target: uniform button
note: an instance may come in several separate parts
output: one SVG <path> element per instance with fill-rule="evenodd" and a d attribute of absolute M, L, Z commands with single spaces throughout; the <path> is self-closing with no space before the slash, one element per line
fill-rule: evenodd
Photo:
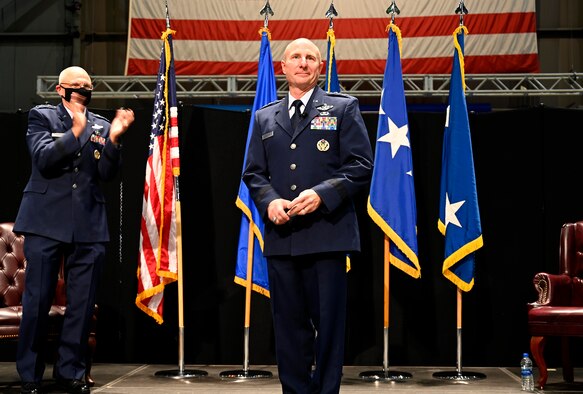
<path fill-rule="evenodd" d="M 78 167 L 75 167 L 74 170 L 75 173 L 78 173 L 79 171 Z"/>
<path fill-rule="evenodd" d="M 297 187 L 294 183 L 293 186 L 292 184 L 290 188 L 293 192 L 294 191 L 298 188 Z"/>
<path fill-rule="evenodd" d="M 77 184 L 75 182 L 72 186 L 73 189 L 76 189 L 77 188 Z"/>
<path fill-rule="evenodd" d="M 293 162 L 290 166 L 291 171 L 292 170 L 295 170 L 296 168 L 296 164 L 294 163 Z"/>
<path fill-rule="evenodd" d="M 295 143 L 292 143 L 290 146 L 290 148 L 293 150 L 297 148 L 295 147 L 297 147 Z"/>
<path fill-rule="evenodd" d="M 77 156 L 80 157 L 81 156 L 81 152 L 78 152 Z"/>

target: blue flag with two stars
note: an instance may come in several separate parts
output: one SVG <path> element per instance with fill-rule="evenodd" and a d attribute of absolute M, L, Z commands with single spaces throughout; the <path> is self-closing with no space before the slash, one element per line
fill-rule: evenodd
<path fill-rule="evenodd" d="M 400 31 L 396 25 L 391 23 L 388 30 L 388 54 L 385 69 L 379 113 L 374 167 L 369 197 L 368 208 L 369 215 L 389 239 L 390 263 L 416 279 L 420 276 L 420 266 L 418 260 L 417 230 L 416 223 L 417 217 L 412 158 L 407 112 L 402 73 L 400 51 Z"/>
<path fill-rule="evenodd" d="M 443 144 L 439 215 L 438 226 L 439 231 L 445 236 L 445 251 L 442 271 L 445 277 L 451 281 L 460 289 L 464 291 L 470 291 L 474 285 L 475 257 L 475 251 L 483 246 L 483 242 L 478 202 L 469 122 L 465 92 L 464 63 L 464 37 L 468 29 L 464 26 L 459 26 L 453 33 L 455 48 L 454 52 L 449 95 Z"/>

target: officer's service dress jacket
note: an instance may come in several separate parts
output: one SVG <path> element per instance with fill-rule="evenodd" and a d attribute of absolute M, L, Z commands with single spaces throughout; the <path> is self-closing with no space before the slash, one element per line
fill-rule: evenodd
<path fill-rule="evenodd" d="M 32 170 L 30 178 L 24 190 L 22 202 L 15 222 L 14 231 L 22 233 L 31 233 L 64 242 L 104 242 L 109 241 L 105 203 L 105 199 L 98 182 L 112 179 L 118 170 L 121 160 L 121 149 L 113 144 L 109 139 L 110 122 L 99 115 L 86 111 L 87 124 L 84 132 L 77 140 L 72 131 L 72 120 L 62 103 L 56 106 L 48 105 L 36 106 L 30 110 L 26 138 L 29 151 L 32 157 Z"/>
<path fill-rule="evenodd" d="M 306 106 L 296 130 L 292 130 L 289 114 L 290 103 L 287 97 L 269 104 L 256 111 L 253 130 L 249 144 L 243 178 L 258 209 L 264 215 L 265 225 L 264 256 L 286 255 L 294 256 L 321 252 L 350 251 L 360 251 L 360 240 L 356 213 L 352 198 L 369 184 L 373 166 L 371 144 L 355 97 L 337 93 L 327 93 L 316 86 Z M 266 217 L 268 204 L 276 198 L 295 199 L 303 190 L 312 188 L 321 198 L 322 204 L 316 211 L 304 216 L 295 216 L 285 225 L 276 226 Z"/>

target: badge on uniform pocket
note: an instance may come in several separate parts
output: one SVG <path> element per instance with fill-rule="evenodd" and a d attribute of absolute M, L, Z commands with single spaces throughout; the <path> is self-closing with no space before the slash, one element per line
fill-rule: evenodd
<path fill-rule="evenodd" d="M 322 152 L 324 152 L 328 151 L 330 147 L 330 144 L 327 140 L 323 139 L 322 139 L 317 142 L 317 149 Z"/>

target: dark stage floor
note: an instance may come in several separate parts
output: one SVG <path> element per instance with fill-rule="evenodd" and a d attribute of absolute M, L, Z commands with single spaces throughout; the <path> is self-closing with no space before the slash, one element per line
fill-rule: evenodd
<path fill-rule="evenodd" d="M 195 377 L 185 378 L 174 378 L 162 376 L 156 376 L 156 372 L 178 372 L 178 365 L 98 364 L 94 364 L 92 374 L 97 384 L 92 389 L 92 393 L 120 394 L 125 393 L 146 394 L 169 393 L 200 393 L 221 394 L 254 393 L 270 394 L 281 393 L 275 366 L 250 366 L 250 371 L 272 372 L 273 378 L 221 378 L 221 371 L 240 370 L 243 366 L 221 365 L 185 366 L 182 375 L 193 373 Z M 382 370 L 380 366 L 367 367 L 363 366 L 345 366 L 340 394 L 389 392 L 400 393 L 520 393 L 519 368 L 463 368 L 462 374 L 480 373 L 485 375 L 485 379 L 457 380 L 436 379 L 432 376 L 436 372 L 455 372 L 455 368 L 427 367 L 400 367 L 388 368 L 391 373 L 404 372 L 411 374 L 410 378 L 400 381 L 367 381 L 360 377 L 361 372 Z M 583 393 L 583 368 L 575 369 L 575 384 L 563 383 L 561 370 L 549 370 L 549 378 L 545 393 Z M 0 364 L 0 393 L 19 393 L 20 386 L 14 363 L 4 362 Z M 60 393 L 51 379 L 52 366 L 48 366 L 44 374 L 47 378 L 42 387 L 49 393 Z M 539 372 L 535 370 L 535 382 Z M 206 377 L 199 373 L 206 372 Z"/>

